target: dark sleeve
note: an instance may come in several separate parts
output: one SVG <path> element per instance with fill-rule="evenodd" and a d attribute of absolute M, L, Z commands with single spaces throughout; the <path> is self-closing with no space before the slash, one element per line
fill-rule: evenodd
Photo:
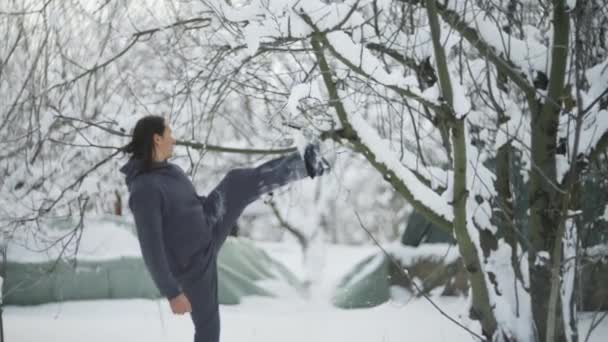
<path fill-rule="evenodd" d="M 160 191 L 152 186 L 135 188 L 129 199 L 129 206 L 134 216 L 137 230 L 138 238 L 144 261 L 151 276 L 161 294 L 168 299 L 172 299 L 181 293 L 179 286 L 169 269 L 167 259 L 165 246 L 162 231 L 162 199 Z"/>
<path fill-rule="evenodd" d="M 271 160 L 255 168 L 240 168 L 229 171 L 219 184 L 207 197 L 199 196 L 210 225 L 213 230 L 216 251 L 220 248 L 239 218 L 246 206 L 254 201 L 264 194 L 291 182 L 307 177 L 307 173 L 304 162 L 298 152 Z"/>

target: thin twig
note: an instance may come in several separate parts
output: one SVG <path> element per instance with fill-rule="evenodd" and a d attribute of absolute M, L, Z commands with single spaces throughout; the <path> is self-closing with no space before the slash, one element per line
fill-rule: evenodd
<path fill-rule="evenodd" d="M 371 233 L 364 225 L 358 213 L 355 210 L 355 214 L 362 229 L 363 228 L 370 237 L 374 243 L 400 272 L 402 276 L 403 276 L 410 280 L 416 291 L 421 295 L 437 310 L 445 317 L 449 320 L 475 337 L 481 341 L 486 341 L 486 339 L 484 338 L 453 318 L 449 315 L 434 302 L 409 276 L 402 268 L 398 261 L 396 261 L 394 257 L 384 249 Z"/>
<path fill-rule="evenodd" d="M 263 154 L 265 155 L 282 154 L 290 153 L 296 151 L 296 147 L 291 147 L 280 149 L 248 149 L 228 147 L 209 144 L 192 141 L 182 140 L 176 140 L 176 145 L 180 146 L 184 146 L 200 150 L 204 149 L 209 151 L 225 153 L 252 154 Z M 55 115 L 59 118 L 84 123 L 88 125 L 102 130 L 106 132 L 117 136 L 129 138 L 131 137 L 131 135 L 96 123 L 78 118 L 61 115 Z M 106 149 L 110 147 L 102 147 Z M 122 150 L 124 147 L 118 148 Z"/>

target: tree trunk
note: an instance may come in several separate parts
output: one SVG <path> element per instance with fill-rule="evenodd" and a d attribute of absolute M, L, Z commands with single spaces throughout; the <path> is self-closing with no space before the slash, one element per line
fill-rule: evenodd
<path fill-rule="evenodd" d="M 453 201 L 454 220 L 453 225 L 458 247 L 468 273 L 472 295 L 471 318 L 478 320 L 481 324 L 483 334 L 488 340 L 492 339 L 497 327 L 497 322 L 490 301 L 485 275 L 481 267 L 479 252 L 468 231 L 468 225 L 474 224 L 467 221 L 467 202 L 468 198 L 467 181 L 467 147 L 465 123 L 465 118 L 456 118 L 454 114 L 453 94 L 447 61 L 441 40 L 440 27 L 435 0 L 427 0 L 426 5 L 441 89 L 441 95 L 448 107 L 436 114 L 442 124 L 451 128 L 452 135 L 454 180 Z"/>
<path fill-rule="evenodd" d="M 483 335 L 490 341 L 496 330 L 497 324 L 489 299 L 488 289 L 486 285 L 485 276 L 481 268 L 478 251 L 467 230 L 467 220 L 466 203 L 468 198 L 466 164 L 466 144 L 464 119 L 458 119 L 454 124 L 452 130 L 452 136 L 454 151 L 454 230 L 458 244 L 459 251 L 465 263 L 465 267 L 468 273 L 472 292 L 472 305 L 470 314 L 471 318 L 479 320 L 482 327 Z"/>
<path fill-rule="evenodd" d="M 511 264 L 518 280 L 523 282 L 523 276 L 520 265 L 519 256 L 519 241 L 517 228 L 515 224 L 513 198 L 511 190 L 511 182 L 510 178 L 511 170 L 511 152 L 512 148 L 511 143 L 506 143 L 498 149 L 497 153 L 495 170 L 496 178 L 494 186 L 497 193 L 497 199 L 493 206 L 497 214 L 493 218 L 498 231 L 504 236 L 505 241 L 511 248 Z M 516 315 L 519 316 L 518 302 L 515 304 Z"/>
<path fill-rule="evenodd" d="M 530 285 L 533 315 L 538 341 L 565 341 L 565 336 L 562 322 L 561 301 L 555 297 L 556 303 L 550 310 L 548 290 L 552 283 L 552 262 L 557 264 L 561 260 L 550 260 L 550 254 L 557 248 L 561 248 L 561 236 L 557 236 L 560 225 L 561 199 L 556 171 L 556 147 L 559 119 L 568 52 L 569 20 L 565 7 L 564 0 L 556 0 L 554 4 L 553 13 L 554 33 L 552 45 L 552 62 L 547 95 L 543 104 L 531 102 L 532 142 L 530 176 L 530 226 L 529 237 L 530 241 L 529 260 Z M 551 332 L 547 331 L 547 321 L 550 319 L 561 324 L 550 324 Z"/>
<path fill-rule="evenodd" d="M 3 320 L 4 292 L 3 290 L 6 277 L 6 266 L 7 258 L 6 260 L 7 252 L 7 243 L 6 236 L 5 232 L 1 232 L 0 241 L 0 277 L 2 277 L 2 281 L 0 281 L 0 342 L 4 342 L 4 329 Z"/>

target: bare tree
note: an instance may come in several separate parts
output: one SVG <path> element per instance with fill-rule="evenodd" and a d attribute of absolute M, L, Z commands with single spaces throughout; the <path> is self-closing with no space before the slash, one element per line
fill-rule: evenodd
<path fill-rule="evenodd" d="M 9 100 L 0 106 L 1 160 L 2 209 L 3 227 L 36 229 L 39 219 L 51 215 L 73 216 L 88 209 L 81 204 L 103 205 L 124 189 L 117 179 L 118 158 L 137 113 L 166 113 L 179 135 L 180 159 L 195 178 L 216 177 L 226 166 L 255 162 L 255 156 L 293 151 L 293 127 L 305 127 L 344 150 L 358 154 L 385 184 L 431 222 L 455 236 L 472 287 L 470 317 L 480 322 L 483 339 L 499 341 L 577 341 L 575 293 L 583 228 L 577 224 L 582 196 L 576 196 L 589 163 L 603 163 L 608 140 L 606 70 L 606 8 L 601 1 L 555 1 L 534 3 L 511 0 L 490 1 L 376 0 L 316 1 L 228 1 L 214 0 L 171 2 L 144 9 L 120 0 L 93 5 L 78 0 L 57 2 L 35 0 L 0 6 L 1 26 L 7 32 L 0 55 L 0 95 Z M 521 164 L 527 183 L 527 196 L 516 191 L 511 178 L 520 171 L 513 163 Z M 522 220 L 516 213 L 523 200 L 529 211 Z M 230 146 L 266 146 L 262 148 L 235 148 Z M 207 151 L 223 152 L 222 159 Z"/>

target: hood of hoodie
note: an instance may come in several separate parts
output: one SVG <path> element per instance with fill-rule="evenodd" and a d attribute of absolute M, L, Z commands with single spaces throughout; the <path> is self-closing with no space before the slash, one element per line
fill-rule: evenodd
<path fill-rule="evenodd" d="M 155 170 L 165 168 L 170 166 L 167 160 L 159 162 L 154 161 L 151 166 L 150 170 L 145 170 L 144 165 L 144 160 L 132 157 L 120 168 L 120 172 L 122 172 L 125 176 L 125 180 L 128 187 L 129 191 L 131 190 L 131 185 L 134 179 L 139 175 L 146 172 L 150 172 Z"/>

